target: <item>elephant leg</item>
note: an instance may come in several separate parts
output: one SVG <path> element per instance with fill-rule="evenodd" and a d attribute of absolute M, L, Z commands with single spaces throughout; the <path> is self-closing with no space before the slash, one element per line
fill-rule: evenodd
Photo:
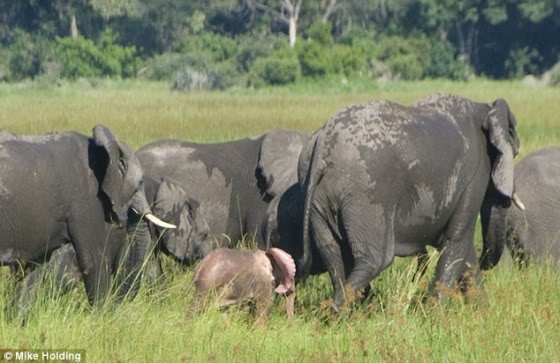
<path fill-rule="evenodd" d="M 151 256 L 146 262 L 144 269 L 143 279 L 145 284 L 154 288 L 160 285 L 160 280 L 163 275 L 163 271 L 160 260 L 159 256 Z"/>
<path fill-rule="evenodd" d="M 418 253 L 417 256 L 417 268 L 415 273 L 413 277 L 413 281 L 419 281 L 424 275 L 428 266 L 429 258 L 429 254 L 428 252 L 425 248 L 424 250 Z"/>
<path fill-rule="evenodd" d="M 13 308 L 13 318 L 18 321 L 25 322 L 30 311 L 37 298 L 37 292 L 41 283 L 44 279 L 45 271 L 40 266 L 26 273 L 23 278 L 16 282 L 13 300 L 12 304 Z"/>
<path fill-rule="evenodd" d="M 89 249 L 80 253 L 78 251 L 78 260 L 81 267 L 83 279 L 89 302 L 93 305 L 103 301 L 107 296 L 110 290 L 111 278 L 109 265 L 104 257 L 99 251 L 91 252 Z"/>
<path fill-rule="evenodd" d="M 80 275 L 78 267 L 78 262 L 76 258 L 76 252 L 71 244 L 67 244 L 55 251 L 51 256 L 49 263 L 49 271 L 54 271 L 54 282 L 56 289 L 62 293 L 66 293 L 75 288 L 80 280 Z"/>
<path fill-rule="evenodd" d="M 270 315 L 272 308 L 272 294 L 273 292 L 272 287 L 268 281 L 263 281 L 258 284 L 255 291 L 256 313 L 257 323 L 264 324 L 266 323 Z"/>
<path fill-rule="evenodd" d="M 345 269 L 342 256 L 342 253 L 339 245 L 335 239 L 331 230 L 324 218 L 315 211 L 313 209 L 310 218 L 312 235 L 315 242 L 327 269 L 334 289 L 334 303 L 336 308 L 342 306 L 345 300 L 344 284 L 345 276 Z"/>
<path fill-rule="evenodd" d="M 512 229 L 507 231 L 510 232 L 507 234 L 506 243 L 510 252 L 512 259 L 519 269 L 522 269 L 529 266 L 530 262 L 528 251 L 527 251 L 525 246 L 532 245 L 528 241 L 529 235 L 528 231 L 527 220 L 519 221 L 519 217 L 518 219 L 512 221 L 511 225 L 516 227 L 511 227 L 507 226 Z"/>
<path fill-rule="evenodd" d="M 342 220 L 354 260 L 354 266 L 346 282 L 347 288 L 354 290 L 367 289 L 371 281 L 383 271 L 394 260 L 394 238 L 392 217 L 387 216 L 382 207 L 378 205 L 374 205 L 370 204 L 366 197 L 356 201 L 342 211 Z M 394 215 L 394 213 L 389 213 L 389 215 Z"/>
<path fill-rule="evenodd" d="M 454 214 L 452 216 L 444 233 L 442 241 L 442 251 L 437 263 L 435 277 L 432 287 L 434 296 L 438 301 L 443 297 L 446 290 L 448 291 L 454 288 L 455 284 L 459 283 L 463 275 L 469 271 L 476 271 L 479 263 L 474 263 L 475 267 L 468 268 L 473 263 L 474 245 L 473 240 L 479 207 L 482 202 L 480 198 L 476 198 L 468 188 L 463 195 Z M 480 200 L 480 204 L 475 203 Z"/>
<path fill-rule="evenodd" d="M 482 277 L 475 249 L 474 244 L 471 244 L 467 256 L 466 260 L 464 265 L 463 272 L 460 278 L 460 285 L 462 290 L 464 294 L 468 296 L 472 289 L 477 289 L 482 287 Z"/>
<path fill-rule="evenodd" d="M 76 252 L 78 264 L 83 278 L 88 300 L 93 305 L 99 303 L 107 297 L 110 290 L 111 280 L 111 265 L 107 257 L 110 253 L 111 248 L 110 243 L 104 236 L 105 225 L 99 225 L 95 223 L 89 223 L 85 222 L 79 223 L 70 224 L 70 236 L 73 242 Z"/>
<path fill-rule="evenodd" d="M 294 309 L 296 293 L 295 291 L 291 292 L 286 295 L 286 305 L 287 315 L 289 320 L 293 320 L 294 316 Z"/>

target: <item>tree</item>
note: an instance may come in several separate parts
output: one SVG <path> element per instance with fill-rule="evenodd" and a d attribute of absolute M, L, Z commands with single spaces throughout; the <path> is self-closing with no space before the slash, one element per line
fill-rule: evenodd
<path fill-rule="evenodd" d="M 274 17 L 288 25 L 289 44 L 292 49 L 295 45 L 297 36 L 297 25 L 302 4 L 302 0 L 271 0 L 267 1 L 263 0 L 262 1 L 256 0 L 246 0 L 246 4 L 253 9 L 257 9 L 274 16 Z"/>
<path fill-rule="evenodd" d="M 451 0 L 419 0 L 421 18 L 420 23 L 424 24 L 427 31 L 435 31 L 441 40 L 449 41 L 452 35 L 456 38 L 456 42 L 460 57 L 467 65 L 476 65 L 476 56 L 478 48 L 478 41 L 481 24 L 483 20 L 493 26 L 504 22 L 508 20 L 508 14 L 507 10 L 508 0 L 465 0 L 461 1 Z"/>

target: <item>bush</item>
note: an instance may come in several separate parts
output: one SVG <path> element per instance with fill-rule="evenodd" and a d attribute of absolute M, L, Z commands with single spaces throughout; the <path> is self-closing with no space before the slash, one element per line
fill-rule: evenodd
<path fill-rule="evenodd" d="M 549 75 L 549 79 L 548 83 L 553 86 L 560 86 L 560 62 L 558 62 L 547 72 Z"/>
<path fill-rule="evenodd" d="M 140 66 L 140 60 L 136 55 L 136 50 L 134 46 L 130 46 L 128 47 L 117 44 L 117 34 L 108 29 L 102 33 L 98 42 L 98 46 L 101 50 L 104 56 L 108 61 L 110 60 L 117 65 L 116 69 L 118 70 L 115 75 L 119 75 L 126 78 L 135 76 Z"/>
<path fill-rule="evenodd" d="M 182 69 L 176 72 L 173 79 L 171 83 L 171 88 L 175 90 L 206 90 L 210 88 L 210 81 L 206 72 L 196 70 L 187 66 Z"/>
<path fill-rule="evenodd" d="M 171 81 L 171 88 L 175 90 L 191 91 L 196 90 L 223 90 L 243 83 L 234 63 L 230 62 L 225 62 L 216 64 L 210 64 L 202 68 L 196 68 L 187 64 L 184 65 L 173 74 Z"/>
<path fill-rule="evenodd" d="M 186 58 L 184 54 L 173 52 L 169 52 L 154 56 L 154 57 L 147 61 L 145 69 L 141 74 L 142 77 L 152 80 L 163 80 L 168 81 L 172 79 L 177 71 L 181 70 L 190 63 L 186 62 Z"/>
<path fill-rule="evenodd" d="M 57 54 L 63 65 L 62 76 L 67 78 L 90 77 L 99 77 L 105 75 L 112 75 L 116 73 L 118 65 L 110 60 L 108 61 L 104 58 L 102 53 L 95 45 L 93 41 L 81 37 L 75 38 L 57 38 Z"/>
<path fill-rule="evenodd" d="M 328 48 L 317 42 L 311 40 L 306 42 L 297 48 L 300 63 L 303 75 L 310 77 L 320 77 L 331 73 L 332 67 L 330 60 Z"/>
<path fill-rule="evenodd" d="M 349 45 L 341 44 L 336 44 L 331 49 L 331 53 L 330 55 L 332 67 L 332 72 L 338 74 L 343 74 L 347 76 L 366 70 L 366 58 L 360 49 L 355 49 Z"/>
<path fill-rule="evenodd" d="M 456 80 L 465 80 L 469 74 L 469 70 L 467 66 L 456 58 L 455 54 L 456 52 L 454 46 L 449 42 L 437 40 L 433 40 L 430 45 L 430 52 L 429 57 L 430 61 L 425 70 L 425 76 L 433 78 L 446 78 Z"/>
<path fill-rule="evenodd" d="M 376 54 L 377 43 L 373 37 L 363 32 L 355 32 L 342 39 L 343 44 L 348 44 L 351 48 L 353 55 L 359 55 L 359 67 L 364 71 L 366 71 L 368 76 L 372 78 L 391 77 L 391 71 L 383 61 L 379 60 Z"/>
<path fill-rule="evenodd" d="M 286 49 L 284 50 L 277 51 L 266 58 L 259 58 L 255 64 L 253 76 L 250 80 L 251 85 L 258 86 L 262 84 L 262 83 L 270 85 L 285 85 L 296 81 L 301 73 L 300 64 L 293 50 Z"/>
<path fill-rule="evenodd" d="M 135 75 L 139 65 L 139 60 L 136 56 L 136 51 L 134 47 L 124 47 L 114 43 L 115 39 L 115 35 L 110 30 L 103 33 L 97 45 L 91 40 L 80 36 L 76 38 L 57 38 L 56 53 L 62 64 L 62 76 L 66 78 L 115 76 L 124 77 L 130 77 Z"/>
<path fill-rule="evenodd" d="M 528 74 L 535 74 L 537 71 L 537 64 L 541 59 L 541 58 L 537 50 L 528 47 L 524 47 L 511 50 L 508 57 L 505 62 L 505 67 L 508 78 L 515 78 L 519 79 Z"/>
<path fill-rule="evenodd" d="M 271 55 L 274 51 L 285 47 L 285 37 L 276 35 L 251 35 L 239 38 L 239 46 L 236 58 L 237 59 L 238 67 L 241 71 L 248 72 L 250 71 L 252 67 L 259 58 L 265 58 Z"/>
<path fill-rule="evenodd" d="M 51 42 L 45 39 L 33 36 L 27 33 L 16 31 L 14 37 L 15 39 L 9 49 L 9 56 L 8 67 L 9 73 L 5 76 L 10 80 L 20 80 L 28 78 L 34 78 L 40 75 L 45 69 L 45 65 L 50 62 L 54 62 L 54 56 Z"/>
<path fill-rule="evenodd" d="M 405 38 L 397 36 L 389 36 L 387 37 L 381 37 L 377 43 L 374 53 L 375 57 L 387 65 L 391 71 L 392 75 L 407 80 L 414 80 L 424 77 L 429 59 L 430 46 L 428 41 L 423 37 L 409 38 Z"/>
<path fill-rule="evenodd" d="M 208 32 L 204 32 L 194 35 L 187 35 L 183 40 L 178 48 L 178 52 L 168 53 L 156 56 L 150 62 L 145 76 L 150 79 L 167 80 L 171 82 L 172 89 L 189 91 L 194 90 L 203 90 L 226 89 L 239 84 L 244 84 L 237 61 L 238 44 L 236 40 L 219 34 Z"/>
<path fill-rule="evenodd" d="M 330 22 L 316 21 L 311 25 L 307 31 L 307 38 L 316 42 L 322 45 L 332 45 L 334 42 L 332 35 L 332 26 Z"/>
<path fill-rule="evenodd" d="M 209 32 L 205 32 L 195 35 L 187 35 L 181 43 L 179 51 L 186 54 L 199 53 L 207 53 L 214 62 L 222 62 L 231 59 L 235 57 L 238 49 L 237 42 L 232 38 L 218 34 Z"/>

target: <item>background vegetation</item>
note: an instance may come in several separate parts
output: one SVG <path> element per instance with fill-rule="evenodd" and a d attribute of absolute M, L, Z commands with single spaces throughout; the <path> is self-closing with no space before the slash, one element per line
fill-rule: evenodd
<path fill-rule="evenodd" d="M 55 0 L 51 1 L 19 0 L 0 2 L 0 80 L 11 81 L 38 79 L 51 83 L 59 80 L 86 77 L 140 78 L 164 81 L 175 89 L 186 90 L 241 88 L 286 84 L 324 77 L 374 79 L 406 79 L 444 78 L 462 80 L 477 76 L 514 79 L 530 75 L 541 77 L 544 83 L 560 84 L 560 67 L 552 68 L 560 59 L 560 3 L 556 0 L 286 0 Z"/>
<path fill-rule="evenodd" d="M 88 362 L 172 362 L 205 361 L 328 362 L 386 361 L 506 362 L 517 361 L 560 362 L 560 282 L 557 271 L 545 265 L 533 265 L 522 271 L 505 264 L 485 274 L 486 297 L 467 302 L 458 297 L 441 307 L 417 302 L 433 275 L 431 271 L 417 283 L 411 282 L 415 266 L 413 259 L 400 259 L 373 283 L 377 296 L 374 302 L 339 320 L 326 320 L 319 305 L 332 293 L 327 275 L 312 279 L 299 289 L 295 322 L 288 322 L 279 299 L 268 327 L 255 326 L 244 308 L 221 312 L 215 310 L 191 319 L 184 317 L 191 298 L 191 272 L 182 270 L 169 261 L 166 265 L 167 282 L 156 288 L 144 288 L 138 299 L 120 306 L 109 306 L 90 312 L 83 288 L 63 297 L 52 296 L 46 283 L 26 327 L 5 321 L 4 310 L 10 295 L 10 283 L 6 271 L 0 271 L 0 348 L 63 348 L 86 349 Z M 158 138 L 186 138 L 202 142 L 221 141 L 259 134 L 273 128 L 296 128 L 313 131 L 335 112 L 349 104 L 377 99 L 388 99 L 408 104 L 423 96 L 437 92 L 447 92 L 489 102 L 501 96 L 508 101 L 518 120 L 518 130 L 522 143 L 520 158 L 536 149 L 560 142 L 560 89 L 509 81 L 451 82 L 447 81 L 381 82 L 324 79 L 311 83 L 297 83 L 280 87 L 265 87 L 257 91 L 238 89 L 217 93 L 193 93 L 169 92 L 167 83 L 101 80 L 61 83 L 56 88 L 40 83 L 0 84 L 0 126 L 14 132 L 29 133 L 73 129 L 89 134 L 96 123 L 103 123 L 112 128 L 116 135 L 136 147 Z"/>

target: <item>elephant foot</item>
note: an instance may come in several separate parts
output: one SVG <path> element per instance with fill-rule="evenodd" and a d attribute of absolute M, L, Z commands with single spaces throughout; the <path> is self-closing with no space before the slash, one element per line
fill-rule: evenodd
<path fill-rule="evenodd" d="M 436 282 L 431 295 L 429 296 L 427 301 L 430 305 L 434 305 L 443 304 L 448 301 L 455 301 L 461 299 L 463 295 L 458 285 L 454 284 L 453 286 L 449 287 L 439 282 Z"/>
<path fill-rule="evenodd" d="M 339 307 L 333 300 L 334 299 L 328 299 L 320 303 L 320 311 L 323 316 L 329 316 L 336 315 L 340 314 L 341 311 Z"/>

